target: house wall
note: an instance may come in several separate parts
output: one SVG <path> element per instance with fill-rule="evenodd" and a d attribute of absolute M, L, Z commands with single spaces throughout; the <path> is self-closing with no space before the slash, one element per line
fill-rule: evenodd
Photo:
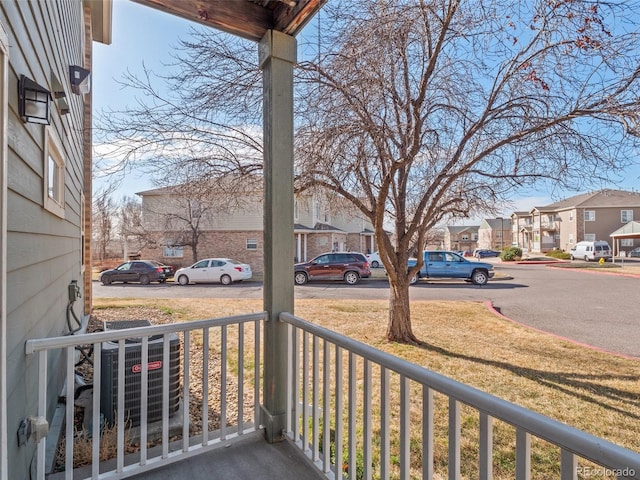
<path fill-rule="evenodd" d="M 25 357 L 24 346 L 26 339 L 63 335 L 68 332 L 66 317 L 69 283 L 75 279 L 80 286 L 84 284 L 81 256 L 81 194 L 84 184 L 83 165 L 84 99 L 70 91 L 68 69 L 70 64 L 84 66 L 84 18 L 82 2 L 54 2 L 42 0 L 33 2 L 15 1 L 0 2 L 0 22 L 7 33 L 10 46 L 8 80 L 9 103 L 8 120 L 7 264 L 6 367 L 7 372 L 8 462 L 9 478 L 28 478 L 31 466 L 34 462 L 35 444 L 31 441 L 25 446 L 18 446 L 16 434 L 20 423 L 26 416 L 37 415 L 37 389 L 38 373 L 37 356 Z M 63 116 L 56 103 L 52 102 L 51 126 L 23 123 L 18 114 L 18 81 L 22 73 L 49 90 L 53 90 L 53 76 L 57 77 L 66 92 L 69 113 Z M 64 185 L 62 206 L 54 211 L 45 209 L 47 174 L 46 148 L 50 138 L 54 138 L 64 159 Z M 63 368 L 56 368 L 56 358 L 51 358 L 48 378 L 50 397 L 48 418 L 50 421 L 61 385 Z M 83 313 L 83 302 L 75 302 L 74 311 L 81 317 Z"/>
<path fill-rule="evenodd" d="M 163 239 L 171 236 L 173 232 L 151 233 L 149 238 L 156 246 L 143 248 L 140 252 L 142 258 L 159 261 L 177 268 L 188 266 L 203 258 L 218 257 L 231 258 L 250 265 L 254 273 L 263 273 L 264 255 L 263 230 L 245 231 L 228 231 L 212 231 L 204 232 L 198 241 L 198 258 L 193 258 L 191 246 L 185 246 L 183 250 L 183 257 L 164 257 Z M 257 249 L 252 249 L 247 248 L 247 239 L 257 240 Z"/>
<path fill-rule="evenodd" d="M 263 228 L 263 208 L 261 196 L 242 198 L 242 204 L 238 206 L 230 206 L 226 208 L 205 210 L 200 221 L 201 230 L 224 230 L 228 231 L 247 230 L 258 230 Z M 185 225 L 183 221 L 172 218 L 176 213 L 183 217 L 188 205 L 189 199 L 170 195 L 144 195 L 143 200 L 143 219 L 145 228 L 153 230 L 160 229 L 167 230 L 178 229 Z"/>
<path fill-rule="evenodd" d="M 205 212 L 200 220 L 199 229 L 203 232 L 198 241 L 198 258 L 194 260 L 191 248 L 184 245 L 182 258 L 164 257 L 164 247 L 181 238 L 188 223 L 174 219 L 166 220 L 176 213 L 183 217 L 188 205 L 188 199 L 162 192 L 142 193 L 143 221 L 145 230 L 148 232 L 147 239 L 152 244 L 140 250 L 141 257 L 159 261 L 177 267 L 188 266 L 200 259 L 210 257 L 229 257 L 250 264 L 254 273 L 263 273 L 263 208 L 261 196 L 244 197 L 240 206 L 225 211 Z M 310 195 L 297 196 L 294 212 L 294 222 L 312 228 L 326 218 L 335 222 L 336 230 L 311 230 L 302 234 L 303 244 L 298 261 L 304 261 L 331 250 L 367 252 L 376 250 L 372 234 L 362 234 L 363 230 L 372 230 L 372 225 L 356 214 L 350 214 L 344 210 L 332 215 L 326 210 L 326 204 L 316 203 Z M 257 249 L 247 248 L 247 239 L 258 240 Z M 316 221 L 319 214 L 322 218 Z"/>
<path fill-rule="evenodd" d="M 640 218 L 640 207 L 586 207 L 563 211 L 558 214 L 560 226 L 560 248 L 567 251 L 576 243 L 585 239 L 585 234 L 595 234 L 597 240 L 602 240 L 607 241 L 611 246 L 612 242 L 610 234 L 623 226 L 626 222 L 621 222 L 621 210 L 632 210 L 634 219 Z M 595 211 L 595 221 L 585 221 L 585 210 L 590 210 Z M 628 246 L 623 250 L 630 250 L 634 246 Z"/>

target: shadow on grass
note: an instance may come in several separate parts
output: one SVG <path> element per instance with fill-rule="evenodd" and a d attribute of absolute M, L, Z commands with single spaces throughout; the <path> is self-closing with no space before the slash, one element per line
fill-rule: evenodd
<path fill-rule="evenodd" d="M 460 359 L 504 370 L 536 382 L 542 386 L 554 389 L 578 399 L 624 415 L 640 421 L 640 414 L 632 413 L 627 410 L 607 404 L 606 400 L 621 401 L 633 407 L 640 408 L 640 392 L 628 391 L 599 383 L 598 380 L 617 380 L 639 382 L 640 375 L 623 375 L 601 374 L 603 375 L 557 372 L 552 372 L 519 366 L 504 362 L 476 357 L 450 351 L 430 344 L 423 341 L 417 347 L 448 357 Z M 583 393 L 578 390 L 584 390 L 589 393 Z"/>

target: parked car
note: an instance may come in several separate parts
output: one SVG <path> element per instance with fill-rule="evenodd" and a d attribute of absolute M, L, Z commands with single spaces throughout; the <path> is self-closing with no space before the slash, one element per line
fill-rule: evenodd
<path fill-rule="evenodd" d="M 632 257 L 640 257 L 640 247 L 637 247 L 627 253 L 627 256 Z"/>
<path fill-rule="evenodd" d="M 172 276 L 174 271 L 174 269 L 172 266 L 164 264 L 160 262 L 155 262 L 160 266 L 161 266 L 165 274 L 166 278 L 168 278 Z"/>
<path fill-rule="evenodd" d="M 612 251 L 607 241 L 581 241 L 572 247 L 569 253 L 571 260 L 579 259 L 583 259 L 586 261 L 603 259 L 606 261 L 612 259 Z"/>
<path fill-rule="evenodd" d="M 384 266 L 379 256 L 379 252 L 375 252 L 370 254 L 365 255 L 369 263 L 371 268 L 376 268 Z"/>
<path fill-rule="evenodd" d="M 495 273 L 494 268 L 492 264 L 468 260 L 457 253 L 448 251 L 425 251 L 423 264 L 418 274 L 411 279 L 412 284 L 416 283 L 420 278 L 459 278 L 477 285 L 485 285 L 489 279 L 493 277 Z M 413 258 L 409 260 L 408 267 L 416 266 L 417 259 Z"/>
<path fill-rule="evenodd" d="M 371 275 L 370 266 L 368 261 L 364 254 L 351 252 L 333 252 L 321 254 L 308 262 L 298 263 L 294 266 L 294 280 L 297 285 L 302 285 L 312 280 L 342 280 L 350 285 L 357 284 L 361 278 L 367 278 Z"/>
<path fill-rule="evenodd" d="M 224 285 L 228 285 L 235 281 L 249 280 L 252 276 L 252 271 L 250 265 L 228 258 L 208 258 L 199 261 L 189 267 L 179 268 L 174 275 L 174 282 L 183 286 L 193 283 L 220 283 Z"/>
<path fill-rule="evenodd" d="M 498 257 L 500 254 L 500 252 L 495 250 L 487 249 L 476 249 L 474 253 L 474 257 L 479 258 L 494 257 Z"/>
<path fill-rule="evenodd" d="M 114 282 L 132 283 L 137 282 L 144 285 L 154 282 L 165 283 L 167 276 L 163 265 L 157 262 L 148 260 L 135 260 L 126 262 L 113 269 L 107 270 L 100 273 L 99 279 L 103 285 L 109 285 Z"/>

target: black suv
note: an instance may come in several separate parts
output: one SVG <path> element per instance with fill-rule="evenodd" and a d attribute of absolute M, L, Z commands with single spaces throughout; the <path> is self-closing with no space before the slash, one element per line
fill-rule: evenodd
<path fill-rule="evenodd" d="M 352 285 L 356 284 L 362 278 L 368 278 L 371 274 L 368 261 L 364 255 L 360 253 L 346 252 L 333 252 L 319 255 L 310 261 L 296 264 L 294 268 L 294 280 L 297 285 L 302 285 L 312 280 L 344 280 L 347 284 Z"/>
<path fill-rule="evenodd" d="M 133 282 L 138 282 L 143 285 L 147 285 L 151 282 L 156 282 L 163 283 L 167 280 L 166 266 L 154 261 L 134 260 L 122 264 L 114 269 L 104 271 L 100 275 L 100 280 L 103 285 L 108 285 L 114 282 L 122 282 L 126 283 Z"/>

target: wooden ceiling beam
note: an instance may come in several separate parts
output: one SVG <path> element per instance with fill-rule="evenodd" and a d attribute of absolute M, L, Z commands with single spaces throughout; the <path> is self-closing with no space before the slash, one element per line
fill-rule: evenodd
<path fill-rule="evenodd" d="M 267 30 L 274 28 L 274 22 L 273 11 L 246 0 L 132 0 L 138 3 L 150 7 L 211 27 L 258 42 L 264 35 Z"/>
<path fill-rule="evenodd" d="M 274 29 L 290 35 L 295 36 L 319 8 L 324 4 L 326 0 L 297 0 L 296 5 L 292 7 L 280 1 L 270 1 L 258 3 L 250 0 L 132 0 L 138 3 L 153 8 L 211 27 L 258 42 L 262 39 L 267 30 Z"/>

